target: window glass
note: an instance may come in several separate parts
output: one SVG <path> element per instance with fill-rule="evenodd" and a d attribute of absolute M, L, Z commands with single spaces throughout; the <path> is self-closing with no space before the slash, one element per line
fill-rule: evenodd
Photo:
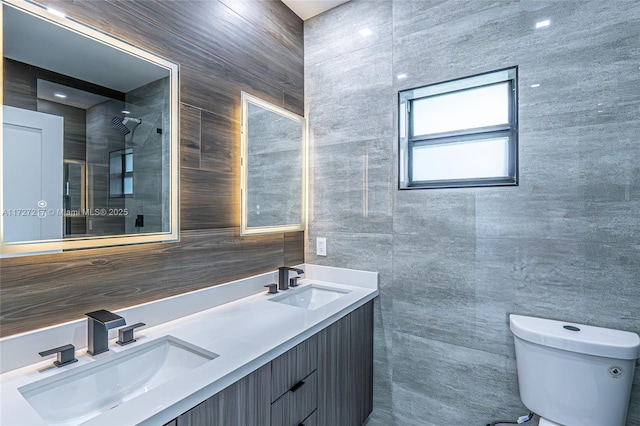
<path fill-rule="evenodd" d="M 131 176 L 125 176 L 123 180 L 123 194 L 128 195 L 134 194 L 133 193 L 133 177 Z"/>
<path fill-rule="evenodd" d="M 501 83 L 494 85 L 460 91 L 421 99 L 413 101 L 413 116 L 414 136 L 433 134 L 491 126 L 509 124 L 509 83 Z"/>
<path fill-rule="evenodd" d="M 109 197 L 120 197 L 133 194 L 133 154 L 132 149 L 124 149 L 126 150 L 115 151 L 110 153 L 110 159 L 109 166 L 110 170 L 109 179 Z"/>
<path fill-rule="evenodd" d="M 133 154 L 131 153 L 127 153 L 129 154 L 125 154 L 124 158 L 125 160 L 125 172 L 133 172 Z"/>
<path fill-rule="evenodd" d="M 508 175 L 508 137 L 494 139 L 469 141 L 446 144 L 426 145 L 413 148 L 413 180 L 422 181 L 452 179 L 464 179 L 502 177 Z"/>

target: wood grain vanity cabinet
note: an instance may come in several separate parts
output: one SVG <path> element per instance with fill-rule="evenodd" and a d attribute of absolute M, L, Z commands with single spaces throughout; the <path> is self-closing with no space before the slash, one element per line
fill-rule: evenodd
<path fill-rule="evenodd" d="M 272 401 L 271 410 L 271 425 L 292 426 L 297 426 L 301 424 L 316 411 L 318 403 L 318 376 L 317 371 L 318 349 L 318 335 L 316 334 L 278 357 L 271 362 L 271 397 Z"/>
<path fill-rule="evenodd" d="M 271 368 L 270 364 L 266 364 L 195 407 L 179 416 L 176 420 L 176 426 L 213 426 L 218 425 L 222 426 L 241 425 L 270 426 L 270 412 Z"/>
<path fill-rule="evenodd" d="M 373 409 L 373 300 L 318 333 L 318 346 L 319 398 L 317 424 L 327 426 L 359 426 L 363 424 Z"/>
<path fill-rule="evenodd" d="M 373 301 L 370 301 L 280 356 L 165 425 L 170 426 L 358 426 L 363 424 L 373 409 Z"/>

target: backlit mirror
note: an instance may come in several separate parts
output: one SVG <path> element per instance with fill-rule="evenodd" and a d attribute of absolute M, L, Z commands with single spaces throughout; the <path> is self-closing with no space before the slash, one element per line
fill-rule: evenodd
<path fill-rule="evenodd" d="M 178 65 L 148 52 L 66 18 L 61 14 L 22 0 L 3 0 L 2 11 L 3 70 L 2 147 L 1 252 L 2 257 L 64 251 L 75 249 L 178 240 L 178 231 Z"/>
<path fill-rule="evenodd" d="M 241 185 L 242 201 L 241 233 L 244 235 L 262 233 L 299 231 L 305 229 L 306 183 L 306 120 L 302 117 L 243 92 L 242 97 L 242 181 Z"/>

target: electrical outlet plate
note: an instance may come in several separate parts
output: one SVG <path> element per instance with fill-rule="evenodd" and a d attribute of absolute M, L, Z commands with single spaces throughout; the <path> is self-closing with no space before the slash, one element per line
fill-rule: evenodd
<path fill-rule="evenodd" d="M 319 256 L 327 256 L 326 238 L 317 238 L 317 253 L 315 253 Z"/>

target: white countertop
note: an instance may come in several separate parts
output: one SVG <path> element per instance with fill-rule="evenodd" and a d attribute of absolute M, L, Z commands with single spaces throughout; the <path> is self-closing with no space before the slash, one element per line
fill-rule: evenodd
<path fill-rule="evenodd" d="M 47 425 L 17 389 L 24 385 L 92 363 L 100 361 L 164 336 L 170 335 L 220 355 L 214 359 L 180 377 L 145 393 L 81 424 L 110 426 L 117 425 L 161 425 L 171 420 L 255 370 L 378 295 L 377 273 L 319 266 L 301 265 L 307 278 L 300 280 L 300 287 L 286 291 L 293 293 L 313 284 L 345 290 L 350 293 L 315 310 L 309 310 L 268 300 L 283 294 L 267 295 L 262 285 L 273 282 L 274 274 L 266 274 L 120 311 L 130 325 L 141 320 L 151 326 L 136 330 L 136 342 L 123 347 L 114 344 L 114 339 L 110 340 L 110 351 L 93 357 L 88 355 L 83 347 L 76 352 L 78 362 L 61 368 L 51 368 L 53 357 L 12 370 L 0 375 L 0 424 L 4 426 Z M 86 334 L 86 319 L 0 340 L 0 352 L 15 365 L 20 354 L 8 353 L 20 349 L 31 352 L 36 344 L 39 351 L 48 349 L 47 340 L 57 346 L 80 340 L 83 327 Z M 207 297 L 213 307 L 162 323 L 172 309 L 183 311 L 197 299 L 199 310 Z M 139 317 L 144 314 L 155 319 L 151 321 Z M 240 299 L 230 301 L 235 293 Z M 216 306 L 222 299 L 227 303 Z"/>

